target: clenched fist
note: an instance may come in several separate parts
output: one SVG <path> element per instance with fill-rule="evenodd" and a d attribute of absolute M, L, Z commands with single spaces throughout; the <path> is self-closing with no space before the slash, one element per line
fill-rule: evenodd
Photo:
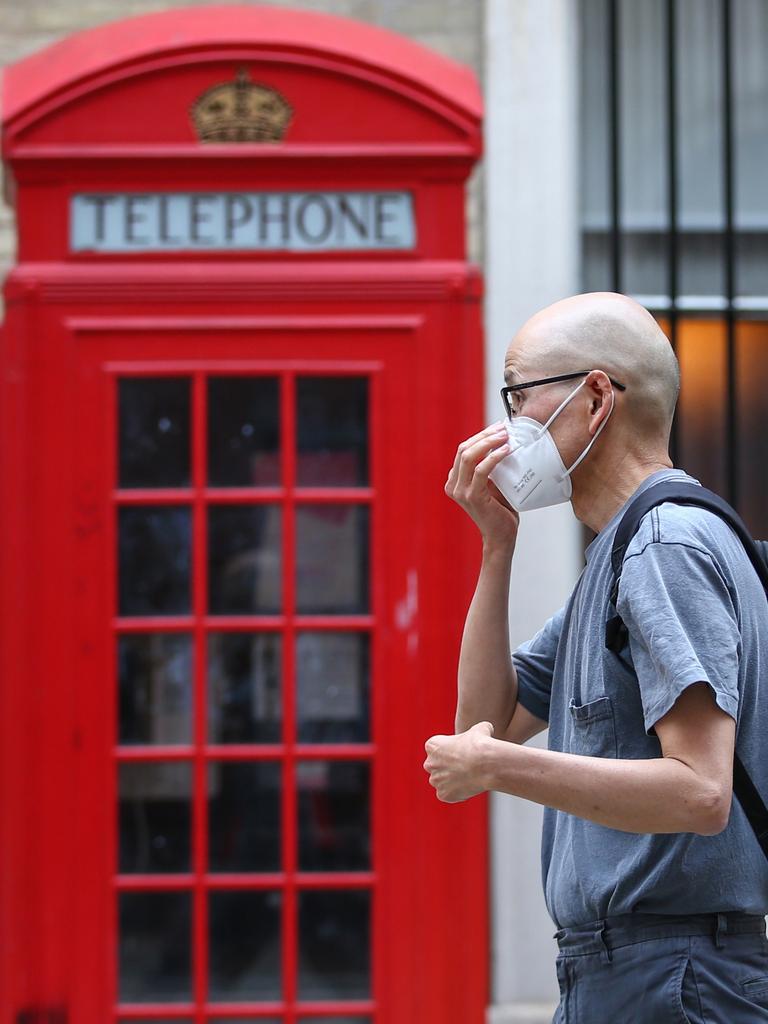
<path fill-rule="evenodd" d="M 456 735 L 436 735 L 429 738 L 424 745 L 428 755 L 422 765 L 430 775 L 429 782 L 437 791 L 437 798 L 445 802 L 460 802 L 486 791 L 486 770 L 488 743 L 495 730 L 491 722 L 483 721 Z"/>

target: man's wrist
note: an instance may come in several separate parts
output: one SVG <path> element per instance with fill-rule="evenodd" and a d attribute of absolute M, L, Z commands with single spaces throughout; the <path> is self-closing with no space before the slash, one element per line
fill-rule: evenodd
<path fill-rule="evenodd" d="M 515 543 L 491 542 L 483 540 L 482 553 L 484 561 L 492 561 L 511 562 L 515 549 Z"/>
<path fill-rule="evenodd" d="M 477 764 L 478 779 L 484 790 L 489 791 L 494 789 L 498 751 L 499 745 L 507 742 L 492 736 L 488 736 L 483 738 L 479 744 Z"/>

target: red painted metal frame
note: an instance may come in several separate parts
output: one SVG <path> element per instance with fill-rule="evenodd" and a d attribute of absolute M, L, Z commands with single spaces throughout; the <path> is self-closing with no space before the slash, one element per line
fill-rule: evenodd
<path fill-rule="evenodd" d="M 193 849 L 194 859 L 192 875 L 119 875 L 115 881 L 118 892 L 193 888 L 193 1003 L 176 1008 L 177 1016 L 197 1016 L 195 1008 L 205 1006 L 208 955 L 206 895 L 211 891 L 282 890 L 284 898 L 283 962 L 284 1003 L 223 1003 L 211 1012 L 259 1016 L 279 1015 L 288 1024 L 296 1020 L 292 1006 L 296 1002 L 297 890 L 369 888 L 375 902 L 379 876 L 374 863 L 370 872 L 299 873 L 296 863 L 297 848 L 295 763 L 300 759 L 365 759 L 376 765 L 380 682 L 377 678 L 376 627 L 379 620 L 379 567 L 373 559 L 369 615 L 303 615 L 295 612 L 295 506 L 309 501 L 342 504 L 370 502 L 378 491 L 376 430 L 381 428 L 377 376 L 383 368 L 381 361 L 296 359 L 289 361 L 206 361 L 202 366 L 183 360 L 159 365 L 154 361 L 103 365 L 102 370 L 111 376 L 109 438 L 116 438 L 116 379 L 128 376 L 190 376 L 193 383 L 192 491 L 119 491 L 113 483 L 113 505 L 178 503 L 183 492 L 193 509 L 193 596 L 191 616 L 177 619 L 173 627 L 194 635 L 194 741 L 192 746 L 125 748 L 114 747 L 116 761 L 192 760 L 194 766 Z M 304 629 L 365 629 L 372 637 L 373 741 L 365 744 L 300 744 L 296 737 L 294 641 L 297 632 Z M 282 820 L 283 872 L 254 874 L 207 874 L 204 853 L 207 846 L 207 765 L 213 760 L 278 760 L 283 759 Z M 217 745 L 206 742 L 207 706 L 206 672 L 208 631 L 279 631 L 282 637 L 283 695 L 283 740 L 281 744 Z M 207 579 L 206 514 L 209 504 L 282 504 L 283 616 L 207 616 Z M 368 488 L 295 488 L 295 378 L 299 375 L 365 375 L 371 383 L 369 422 L 371 482 Z M 284 487 L 251 489 L 206 487 L 206 379 L 208 375 L 279 375 L 281 458 Z M 376 1009 L 376 1000 L 301 1004 L 302 1012 L 371 1013 Z M 165 630 L 164 618 L 113 618 L 114 632 Z M 131 1011 L 136 1017 L 164 1015 L 163 1004 L 124 1006 L 119 1019 Z M 373 790 L 371 831 L 375 856 L 378 852 L 378 814 L 380 803 Z M 376 318 L 358 318 L 358 329 L 377 330 Z M 113 448 L 110 473 L 114 482 L 116 470 Z M 113 535 L 108 547 L 114 554 L 118 539 Z M 118 579 L 114 556 L 110 579 Z M 116 808 L 114 790 L 105 801 Z M 378 988 L 375 968 L 372 974 L 372 991 Z M 115 816 L 110 831 L 116 837 L 118 824 Z M 115 937 L 119 931 L 115 920 L 109 934 Z M 371 943 L 374 951 L 383 944 L 380 938 Z M 112 693 L 116 693 L 116 677 L 112 673 Z"/>
<path fill-rule="evenodd" d="M 370 873 L 322 876 L 294 875 L 295 883 L 301 887 L 322 885 L 367 884 L 371 881 L 383 891 L 377 923 L 379 939 L 374 938 L 374 951 L 378 951 L 373 966 L 374 983 L 381 977 L 381 992 L 374 1004 L 380 1012 L 375 1019 L 385 1021 L 408 1020 L 409 1016 L 401 1017 L 387 1005 L 400 993 L 407 994 L 409 999 L 417 999 L 421 992 L 418 979 L 413 976 L 414 968 L 428 965 L 430 958 L 426 951 L 405 940 L 406 933 L 416 939 L 419 929 L 417 915 L 423 924 L 427 920 L 414 912 L 430 890 L 427 879 L 439 869 L 439 858 L 433 860 L 425 877 L 419 881 L 414 876 L 414 861 L 426 837 L 412 830 L 427 826 L 437 810 L 438 817 L 448 809 L 435 804 L 431 789 L 426 784 L 420 767 L 424 734 L 420 737 L 411 736 L 410 755 L 398 764 L 397 745 L 400 726 L 396 726 L 393 717 L 400 718 L 408 708 L 408 691 L 419 684 L 420 671 L 414 673 L 413 652 L 408 650 L 414 643 L 413 623 L 408 623 L 408 567 L 386 539 L 396 536 L 405 553 L 419 539 L 403 531 L 384 533 L 383 523 L 373 516 L 373 564 L 374 599 L 371 615 L 363 617 L 295 616 L 292 629 L 310 626 L 336 626 L 345 623 L 348 627 L 373 626 L 373 639 L 386 648 L 383 654 L 374 647 L 372 689 L 374 696 L 373 743 L 369 746 L 296 746 L 292 748 L 293 756 L 357 756 L 363 751 L 373 759 L 379 773 L 373 825 L 375 855 L 379 862 Z M 424 439 L 418 439 L 418 405 L 412 393 L 418 386 L 418 381 L 408 378 L 408 370 L 416 361 L 425 370 L 431 361 L 429 357 L 416 358 L 417 349 L 426 345 L 425 318 L 413 317 L 413 327 L 395 330 L 388 324 L 383 325 L 388 344 L 382 347 L 376 328 L 376 316 L 368 318 L 367 328 L 355 317 L 357 337 L 353 331 L 352 345 L 348 340 L 335 342 L 335 353 L 330 337 L 323 346 L 329 357 L 321 363 L 315 357 L 319 347 L 316 338 L 301 341 L 294 338 L 288 343 L 283 332 L 267 329 L 262 332 L 267 339 L 271 335 L 284 351 L 283 367 L 279 360 L 235 361 L 224 354 L 225 343 L 221 337 L 224 325 L 210 329 L 211 337 L 206 348 L 216 348 L 222 355 L 222 361 L 205 360 L 198 368 L 207 372 L 215 368 L 219 372 L 275 372 L 284 367 L 294 374 L 300 367 L 308 372 L 355 372 L 380 365 L 383 373 L 389 380 L 387 391 L 380 399 L 387 407 L 372 410 L 372 476 L 370 488 L 362 489 L 360 496 L 372 497 L 381 511 L 381 519 L 397 510 L 409 517 L 414 513 L 407 493 L 418 488 L 418 455 Z M 123 375 L 128 371 L 146 373 L 188 373 L 196 367 L 183 357 L 187 342 L 183 327 L 174 318 L 169 328 L 158 320 L 151 326 L 143 316 L 144 337 L 137 343 L 135 331 L 126 330 L 125 318 L 120 318 L 114 330 L 110 329 L 109 318 L 103 317 L 97 332 L 92 317 L 84 336 L 100 339 L 104 353 L 117 344 L 132 345 L 137 360 L 132 364 L 95 354 L 92 368 L 111 378 L 116 373 Z M 199 996 L 204 970 L 203 949 L 202 885 L 212 888 L 269 887 L 289 881 L 295 865 L 286 864 L 286 875 L 262 875 L 257 879 L 240 876 L 200 876 L 202 865 L 197 863 L 198 904 L 196 917 L 197 961 L 196 980 Z M 290 594 L 285 597 L 286 616 L 260 620 L 204 618 L 204 608 L 198 603 L 205 590 L 204 580 L 198 576 L 196 580 L 196 606 L 195 629 L 202 630 L 207 626 L 239 628 L 247 623 L 258 628 L 278 626 L 291 631 Z M 236 748 L 204 747 L 198 717 L 196 753 L 199 764 L 203 755 L 214 756 L 260 758 L 284 754 L 287 748 L 281 746 Z M 386 954 L 394 946 L 407 949 L 411 985 L 407 984 L 403 973 L 397 980 L 385 972 Z M 459 878 L 463 873 L 454 830 L 460 824 L 454 821 L 443 838 L 442 859 L 448 860 L 449 878 L 454 870 Z M 117 880 L 118 888 L 125 889 L 155 887 L 165 889 L 173 887 L 174 879 L 165 877 L 152 879 L 124 875 Z M 408 801 L 394 799 L 387 791 L 386 779 L 394 789 L 398 781 L 407 781 L 412 790 L 422 789 L 424 807 L 412 814 L 406 809 L 415 802 L 413 792 L 408 794 Z M 115 545 L 114 536 L 102 539 L 104 550 L 92 553 L 91 572 L 98 572 L 98 565 L 106 579 L 114 580 L 114 564 L 111 571 L 104 571 L 104 564 L 109 552 L 114 552 Z M 292 777 L 287 775 L 284 793 L 284 811 L 287 827 L 284 838 L 287 849 L 292 849 L 295 841 L 292 816 L 287 813 L 292 804 Z M 284 935 L 284 955 L 288 978 L 294 967 L 295 929 L 290 927 Z M 116 629 L 166 626 L 166 620 L 117 620 L 113 622 Z M 203 792 L 198 778 L 197 833 L 196 849 L 201 849 L 204 832 L 204 806 L 201 802 Z M 199 477 L 193 501 L 218 500 L 221 492 L 216 489 L 205 491 Z M 173 338 L 180 353 L 178 361 L 168 358 L 168 342 L 161 347 L 157 337 L 160 333 Z M 290 532 L 287 528 L 284 535 L 285 579 L 288 586 L 292 577 L 288 560 Z M 402 698 L 392 706 L 393 692 L 388 681 L 399 677 L 403 680 Z M 452 895 L 443 909 L 455 923 L 457 918 L 456 899 L 461 900 L 462 894 Z M 106 785 L 98 803 L 107 808 L 114 808 L 114 791 Z M 469 804 L 462 808 L 454 808 L 449 812 L 455 817 L 465 814 L 474 817 L 479 811 L 478 807 Z M 120 758 L 156 757 L 161 751 L 154 748 L 142 754 L 122 752 Z M 99 433 L 109 443 L 115 436 L 114 425 L 107 422 Z M 324 492 L 325 500 L 342 500 L 357 492 Z M 192 750 L 165 748 L 161 753 L 179 757 L 189 757 Z M 398 603 L 393 602 L 392 585 L 394 577 L 403 580 Z M 483 875 L 465 880 L 466 889 L 484 886 Z M 443 713 L 450 712 L 453 695 L 447 686 L 443 691 L 445 702 Z M 252 344 L 237 325 L 232 333 L 240 337 L 240 349 Z M 102 621 L 101 629 L 93 622 L 87 632 L 107 636 L 106 622 Z M 452 942 L 443 956 L 464 955 L 459 945 Z M 285 664 L 286 698 L 290 695 L 291 666 Z M 386 912 L 393 917 L 392 930 L 385 934 L 383 918 Z M 304 364 L 296 362 L 295 353 L 301 344 L 306 350 Z M 192 619 L 184 618 L 174 622 L 174 627 L 190 629 Z M 114 708 L 102 710 L 101 718 L 114 722 Z M 286 920 L 293 923 L 295 910 L 289 897 Z M 339 337 L 338 326 L 331 330 L 320 328 L 317 333 Z M 425 944 L 434 943 L 430 936 L 431 926 L 421 934 Z M 288 491 L 269 490 L 270 496 L 288 498 Z M 343 356 L 344 351 L 353 351 L 356 359 L 352 365 Z M 252 491 L 248 493 L 249 500 L 263 500 L 265 495 Z M 134 500 L 134 495 L 119 491 L 114 498 Z M 399 646 L 403 663 L 398 667 L 393 661 Z M 351 1003 L 345 1008 L 365 1010 L 368 1005 Z M 317 489 L 301 491 L 302 499 L 312 494 L 319 496 Z M 424 494 L 424 499 L 430 505 L 435 504 L 435 495 Z M 105 830 L 113 838 L 115 833 L 113 819 Z M 290 699 L 285 704 L 286 721 L 290 721 Z M 86 406 L 98 408 L 100 403 L 95 396 Z M 179 492 L 167 492 L 166 498 L 178 500 Z M 449 1005 L 440 1008 L 444 1019 L 448 1019 Z M 376 606 L 382 604 L 388 589 L 390 593 L 382 612 Z M 232 1013 L 236 1008 L 245 1013 L 249 1006 L 227 1007 Z M 175 885 L 185 886 L 190 883 L 177 877 Z M 206 564 L 198 547 L 198 560 L 201 567 Z M 198 545 L 202 543 L 198 524 L 195 534 Z M 109 404 L 103 386 L 101 404 Z M 367 348 L 368 362 L 361 363 L 361 356 Z M 429 656 L 437 662 L 440 652 L 432 651 Z M 202 708 L 202 693 L 198 690 L 198 707 Z M 437 589 L 446 584 L 439 579 L 434 581 Z M 289 731 L 285 738 L 290 745 L 294 740 Z M 447 981 L 438 968 L 441 986 Z M 116 933 L 114 925 L 106 930 L 111 936 Z M 430 1019 L 427 995 L 424 1009 Z M 454 977 L 459 963 L 447 974 Z M 111 524 L 114 518 L 106 511 L 105 517 Z M 141 1006 L 145 1015 L 154 1008 Z M 105 450 L 103 460 L 111 462 L 109 454 Z M 262 340 L 259 346 L 263 357 L 265 344 Z M 94 436 L 93 425 L 85 436 Z M 284 1019 L 292 1024 L 293 1018 L 287 1014 Z M 415 884 L 417 891 L 411 890 L 409 900 L 407 892 Z M 478 946 L 483 947 L 482 938 L 477 936 Z M 287 891 L 290 895 L 296 891 L 288 885 Z M 92 874 L 103 877 L 103 869 Z M 286 655 L 290 650 L 290 643 L 285 644 Z M 417 563 L 414 570 L 422 577 Z M 440 566 L 440 575 L 444 577 L 444 567 Z M 204 685 L 197 675 L 198 687 Z M 146 352 L 152 352 L 152 358 L 147 359 Z M 415 611 L 411 597 L 411 615 Z M 286 998 L 290 998 L 290 989 L 286 989 Z M 448 727 L 444 717 L 443 732 Z M 432 917 L 433 926 L 440 919 Z M 433 347 L 438 337 L 432 336 Z M 291 480 L 289 471 L 286 488 Z M 452 852 L 446 859 L 446 849 Z M 440 893 L 441 901 L 447 893 Z M 308 1011 L 314 1004 L 306 1004 Z M 157 492 L 151 492 L 154 501 Z M 425 981 L 425 994 L 429 986 Z M 307 334 L 306 328 L 299 336 Z"/>
<path fill-rule="evenodd" d="M 468 68 L 393 32 L 360 22 L 318 12 L 279 9 L 273 6 L 254 4 L 169 10 L 122 20 L 75 34 L 10 66 L 5 73 L 4 122 L 34 118 L 32 111 L 41 110 L 45 115 L 76 97 L 88 97 L 106 82 L 127 78 L 143 69 L 197 63 L 221 54 L 258 55 L 260 60 L 326 67 L 333 71 L 343 66 L 347 75 L 359 77 L 406 96 L 415 105 L 427 104 L 455 118 L 462 117 L 477 139 L 483 104 L 476 79 Z"/>
<path fill-rule="evenodd" d="M 323 307 L 308 308 L 304 329 L 295 330 L 301 282 L 283 309 L 291 330 L 279 330 L 277 305 L 262 330 L 244 330 L 236 309 L 231 332 L 223 315 L 192 335 L 201 371 L 284 367 L 295 372 L 300 357 L 307 367 L 330 372 L 360 360 L 379 362 L 387 382 L 372 424 L 377 482 L 359 496 L 378 503 L 373 532 L 374 585 L 381 589 L 371 617 L 348 620 L 349 627 L 373 627 L 379 648 L 374 656 L 375 730 L 370 752 L 378 773 L 374 828 L 379 900 L 374 937 L 377 1024 L 405 1021 L 479 1021 L 487 998 L 487 826 L 485 797 L 452 807 L 437 802 L 421 768 L 424 739 L 434 732 L 452 732 L 455 666 L 462 616 L 471 586 L 475 537 L 445 503 L 442 487 L 459 429 L 465 433 L 481 418 L 480 388 L 466 388 L 467 381 L 481 381 L 480 353 L 466 342 L 478 334 L 478 303 L 466 300 L 475 287 L 470 274 L 463 293 L 453 282 L 450 301 L 410 303 L 414 327 L 392 328 L 391 300 L 370 310 L 367 328 L 357 311 L 350 332 L 331 327 Z M 114 540 L 111 524 L 113 440 L 107 381 L 133 367 L 154 373 L 195 368 L 181 310 L 151 317 L 136 297 L 137 323 L 132 331 L 124 303 L 91 316 L 87 296 L 79 298 L 70 318 L 55 304 L 11 300 L 12 311 L 34 316 L 38 328 L 25 338 L 29 362 L 45 368 L 29 386 L 23 418 L 35 432 L 26 451 L 48 451 L 24 490 L 24 466 L 5 464 L 10 488 L 26 500 L 3 505 L 4 536 L 14 536 L 21 553 L 17 571 L 32 592 L 23 606 L 4 580 L 3 605 L 27 623 L 21 650 L 4 635 L 4 653 L 27 703 L 14 719 L 35 727 L 36 744 L 20 729 L 8 738 L 14 754 L 15 802 L 37 810 L 3 854 L 14 881 L 3 915 L 24 970 L 7 974 L 5 991 L 18 1007 L 35 998 L 70 1004 L 81 1024 L 103 1024 L 114 988 L 114 923 L 110 903 L 114 861 L 114 714 L 112 629 L 137 628 L 153 621 L 113 620 Z M 48 629 L 45 646 L 31 644 L 32 624 L 44 620 Z M 47 573 L 22 572 L 34 549 Z M 55 861 L 39 846 L 44 836 L 57 837 Z M 266 756 L 278 750 L 226 750 L 227 756 Z M 39 682 L 51 678 L 77 682 L 52 691 Z M 263 625 L 290 628 L 285 617 L 269 617 Z M 320 626 L 334 619 L 309 617 L 295 622 Z M 453 420 L 439 415 L 452 393 Z M 117 886 L 140 886 L 146 879 L 122 878 Z M 210 884 L 238 885 L 245 879 L 235 876 Z M 197 915 L 196 943 L 200 956 L 202 917 Z M 284 938 L 286 957 L 296 937 L 289 931 Z M 320 751 L 355 756 L 356 748 Z M 161 626 L 187 627 L 186 617 Z M 19 784 L 22 764 L 31 788 Z M 382 331 L 376 331 L 376 314 L 384 313 Z M 317 312 L 317 330 L 306 329 Z M 22 856 L 25 841 L 35 854 Z M 197 630 L 213 623 L 197 619 Z M 24 922 L 34 930 L 24 939 Z M 198 489 L 191 500 L 206 500 Z"/>
<path fill-rule="evenodd" d="M 296 890 L 314 885 L 371 886 L 374 891 L 371 1019 L 376 1024 L 481 1024 L 489 997 L 487 798 L 450 806 L 439 803 L 421 768 L 427 736 L 453 730 L 456 663 L 463 619 L 474 582 L 478 540 L 468 520 L 442 493 L 457 442 L 483 423 L 483 371 L 479 273 L 465 262 L 464 184 L 480 152 L 480 96 L 470 72 L 395 35 L 341 19 L 262 7 L 204 7 L 146 16 L 80 34 L 6 70 L 3 86 L 3 153 L 20 232 L 19 263 L 6 280 L 0 406 L 0 683 L 0 1024 L 19 1024 L 19 1013 L 62 1013 L 66 1024 L 102 1024 L 115 1018 L 116 890 L 182 887 L 194 892 L 194 1005 L 161 1015 L 205 1022 L 206 890 L 284 886 L 286 905 L 283 958 L 289 980 L 296 961 Z M 193 632 L 200 652 L 209 628 L 240 630 L 248 626 L 293 635 L 298 627 L 363 629 L 373 633 L 371 744 L 313 746 L 294 744 L 291 643 L 285 643 L 284 743 L 266 746 L 205 746 L 203 713 L 197 714 L 192 745 L 132 751 L 116 748 L 114 635 L 144 628 Z M 68 196 L 80 190 L 245 189 L 400 188 L 413 192 L 419 245 L 409 254 L 200 253 L 89 257 L 67 252 Z M 374 377 L 371 483 L 362 489 L 301 489 L 302 501 L 362 501 L 371 507 L 372 607 L 367 616 L 292 615 L 291 374 L 361 372 Z M 274 875 L 208 875 L 203 860 L 206 759 L 328 757 L 372 759 L 374 861 L 369 872 L 322 875 L 295 872 L 294 775 L 287 770 L 282 796 L 286 861 Z M 180 373 L 195 377 L 194 481 L 184 490 L 129 492 L 115 490 L 115 378 L 134 373 Z M 195 763 L 194 860 L 189 876 L 116 876 L 115 764 L 159 755 Z M 213 490 L 204 487 L 205 373 L 281 374 L 286 476 L 280 488 Z M 284 614 L 255 618 L 206 616 L 203 511 L 211 499 L 219 503 L 278 502 L 287 511 L 283 536 Z M 159 620 L 116 617 L 115 507 L 145 501 L 193 506 L 195 570 L 193 615 Z M 302 117 L 280 146 L 196 146 L 177 96 L 196 97 L 202 85 L 227 79 L 241 60 L 285 91 Z M 197 656 L 194 682 L 197 712 L 204 710 L 205 660 Z M 297 1024 L 295 992 L 285 988 L 284 1024 Z M 354 122 L 334 114 L 341 103 L 366 112 Z M 119 1019 L 141 1019 L 162 1008 L 142 1004 Z M 223 1018 L 247 1008 L 228 1003 Z"/>

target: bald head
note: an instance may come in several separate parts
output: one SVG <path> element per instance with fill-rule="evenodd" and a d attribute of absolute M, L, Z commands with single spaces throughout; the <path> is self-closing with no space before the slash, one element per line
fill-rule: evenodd
<path fill-rule="evenodd" d="M 667 441 L 680 387 L 679 365 L 669 341 L 652 315 L 639 303 L 625 295 L 609 292 L 594 292 L 568 297 L 541 310 L 528 320 L 516 334 L 507 351 L 504 374 L 521 380 L 579 370 L 600 369 L 627 387 L 624 398 L 627 419 L 638 432 L 648 439 Z"/>

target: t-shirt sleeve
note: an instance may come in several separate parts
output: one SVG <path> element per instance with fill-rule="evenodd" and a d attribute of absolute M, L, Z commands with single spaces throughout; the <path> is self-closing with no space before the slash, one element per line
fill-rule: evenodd
<path fill-rule="evenodd" d="M 680 542 L 657 541 L 646 544 L 641 550 L 625 556 L 619 589 L 617 610 L 628 630 L 628 641 L 640 690 L 646 733 L 650 734 L 655 723 L 669 711 L 681 693 L 691 684 L 700 681 L 708 682 L 718 706 L 737 720 L 739 702 L 738 679 L 741 639 L 737 614 L 726 580 L 709 552 L 696 546 Z"/>
<path fill-rule="evenodd" d="M 518 684 L 518 700 L 527 710 L 544 721 L 548 721 L 552 680 L 556 654 L 560 638 L 565 610 L 565 606 L 549 618 L 533 638 L 517 647 L 512 654 L 512 660 L 516 671 Z"/>

